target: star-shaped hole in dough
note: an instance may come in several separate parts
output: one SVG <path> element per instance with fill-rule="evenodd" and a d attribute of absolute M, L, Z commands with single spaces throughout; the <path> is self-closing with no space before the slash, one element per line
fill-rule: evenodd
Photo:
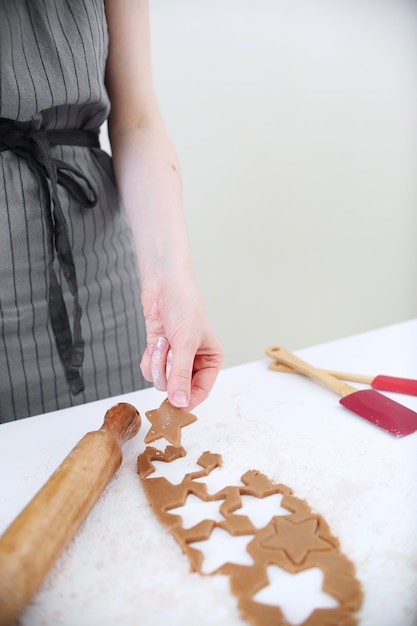
<path fill-rule="evenodd" d="M 261 545 L 265 548 L 278 549 L 283 550 L 295 565 L 299 565 L 303 562 L 310 551 L 327 551 L 332 549 L 331 544 L 321 538 L 317 533 L 318 527 L 318 522 L 317 518 L 310 518 L 297 523 L 292 522 L 285 517 L 274 519 L 275 533 L 263 541 Z"/>
<path fill-rule="evenodd" d="M 188 529 L 198 524 L 204 520 L 211 520 L 221 522 L 225 519 L 219 510 L 219 504 L 222 502 L 218 500 L 206 501 L 202 500 L 193 494 L 189 494 L 184 505 L 183 506 L 167 509 L 169 513 L 182 516 L 183 528 Z"/>
<path fill-rule="evenodd" d="M 282 494 L 271 494 L 273 495 L 262 498 L 258 498 L 248 495 L 241 495 L 242 507 L 234 511 L 235 514 L 240 515 L 246 515 L 251 521 L 256 528 L 262 528 L 268 524 L 273 516 L 289 515 L 290 511 L 281 507 L 281 503 L 283 496 Z"/>
<path fill-rule="evenodd" d="M 279 606 L 287 622 L 293 625 L 298 625 L 303 623 L 316 608 L 335 608 L 339 606 L 339 602 L 332 596 L 322 591 L 323 579 L 323 573 L 321 569 L 316 567 L 293 574 L 289 573 L 273 564 L 266 568 L 270 584 L 262 589 L 253 596 L 253 601 L 265 604 Z"/>
<path fill-rule="evenodd" d="M 195 482 L 203 482 L 205 483 L 210 494 L 215 494 L 228 486 L 235 485 L 242 487 L 242 484 L 240 478 L 240 472 L 237 470 L 230 470 L 229 468 L 218 466 L 206 476 L 194 478 Z"/>
<path fill-rule="evenodd" d="M 253 565 L 253 559 L 246 549 L 249 542 L 253 539 L 253 535 L 245 535 L 233 536 L 222 529 L 214 528 L 207 540 L 190 543 L 192 547 L 202 552 L 204 556 L 202 567 L 202 572 L 206 574 L 212 574 L 219 568 L 227 563 L 233 563 L 243 565 Z"/>
<path fill-rule="evenodd" d="M 160 438 L 164 438 L 175 446 L 179 446 L 181 442 L 181 428 L 190 424 L 196 421 L 197 417 L 193 414 L 174 407 L 165 399 L 158 409 L 151 410 L 146 412 L 146 416 L 152 424 L 144 440 L 146 444 L 150 443 Z"/>
<path fill-rule="evenodd" d="M 154 473 L 152 473 L 152 478 L 164 477 L 173 484 L 180 484 L 184 479 L 186 475 L 197 473 L 201 473 L 202 469 L 198 464 L 194 462 L 187 456 L 173 460 L 175 461 L 168 463 L 161 461 L 153 461 L 153 465 L 155 469 Z"/>

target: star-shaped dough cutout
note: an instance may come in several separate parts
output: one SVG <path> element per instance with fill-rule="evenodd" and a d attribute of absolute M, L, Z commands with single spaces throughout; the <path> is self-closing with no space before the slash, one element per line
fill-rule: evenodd
<path fill-rule="evenodd" d="M 151 410 L 146 412 L 146 416 L 152 425 L 145 437 L 144 441 L 147 444 L 161 438 L 164 438 L 175 446 L 179 446 L 181 442 L 181 428 L 190 424 L 197 420 L 196 416 L 181 409 L 174 407 L 165 399 L 158 409 Z"/>
<path fill-rule="evenodd" d="M 317 518 L 310 518 L 297 523 L 292 522 L 288 519 L 284 517 L 274 519 L 275 533 L 263 541 L 261 545 L 265 548 L 280 549 L 284 551 L 288 557 L 295 565 L 299 565 L 303 562 L 310 551 L 324 551 L 331 550 L 332 546 L 326 541 L 319 537 L 317 533 L 318 522 Z"/>

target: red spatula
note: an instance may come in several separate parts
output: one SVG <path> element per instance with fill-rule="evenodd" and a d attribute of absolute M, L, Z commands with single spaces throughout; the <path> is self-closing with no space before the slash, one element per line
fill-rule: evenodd
<path fill-rule="evenodd" d="M 296 356 L 284 348 L 280 347 L 267 348 L 267 354 L 274 357 L 276 362 L 281 363 L 319 382 L 335 392 L 342 397 L 340 402 L 343 406 L 395 436 L 400 437 L 413 433 L 417 430 L 417 413 L 385 396 L 374 389 L 359 390 L 314 367 Z"/>
<path fill-rule="evenodd" d="M 316 368 L 336 378 L 343 380 L 368 384 L 375 389 L 401 393 L 409 395 L 417 395 L 417 380 L 413 379 L 383 375 L 371 376 L 359 374 L 343 372 L 325 369 Z M 293 368 L 282 364 L 274 362 L 270 364 L 270 369 L 278 371 L 297 373 Z M 267 354 L 273 357 L 273 353 L 267 350 Z"/>

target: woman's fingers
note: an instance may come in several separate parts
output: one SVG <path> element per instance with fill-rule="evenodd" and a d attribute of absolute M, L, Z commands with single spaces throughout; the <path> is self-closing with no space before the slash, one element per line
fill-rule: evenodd
<path fill-rule="evenodd" d="M 193 370 L 194 362 L 197 346 L 193 345 L 189 345 L 185 342 L 176 347 L 174 345 L 171 351 L 169 371 L 169 378 L 167 383 L 168 399 L 171 404 L 179 408 L 184 408 L 188 407 L 190 400 L 191 382 L 193 374 Z"/>
<path fill-rule="evenodd" d="M 186 349 L 182 346 L 174 352 L 166 338 L 160 336 L 154 345 L 148 346 L 141 363 L 141 367 L 144 377 L 154 384 L 155 388 L 161 391 L 167 391 L 170 403 L 174 406 L 191 410 L 206 399 L 214 383 L 220 368 L 222 360 L 222 353 L 220 347 L 216 345 L 208 354 L 195 354 L 195 348 Z"/>
<path fill-rule="evenodd" d="M 151 361 L 151 370 L 152 380 L 156 389 L 164 392 L 167 388 L 167 375 L 166 371 L 167 367 L 167 357 L 169 350 L 169 341 L 164 337 L 158 337 L 155 348 L 152 354 Z"/>
<path fill-rule="evenodd" d="M 192 305 L 185 308 L 174 298 L 172 306 L 144 306 L 148 340 L 148 345 L 141 361 L 141 369 L 144 377 L 153 384 L 158 391 L 167 391 L 169 401 L 174 407 L 190 410 L 204 400 L 209 394 L 221 365 L 222 359 L 222 351 L 212 331 L 200 309 L 195 310 Z"/>
<path fill-rule="evenodd" d="M 190 411 L 208 397 L 221 366 L 223 354 L 220 347 L 214 340 L 209 348 L 197 348 L 190 346 L 187 349 L 183 343 L 178 350 L 173 349 L 173 359 L 169 379 L 167 383 L 168 398 L 171 404 L 180 408 L 185 408 Z"/>
<path fill-rule="evenodd" d="M 207 398 L 216 380 L 220 367 L 222 359 L 221 355 L 217 354 L 211 365 L 208 364 L 203 368 L 195 372 L 193 376 L 190 399 L 188 410 L 192 410 Z"/>
<path fill-rule="evenodd" d="M 166 391 L 167 379 L 169 373 L 171 358 L 170 353 L 171 353 L 168 340 L 164 337 L 161 336 L 156 339 L 155 343 L 150 343 L 147 347 L 141 361 L 140 365 L 142 373 L 146 380 L 153 383 L 156 389 L 162 391 Z"/>

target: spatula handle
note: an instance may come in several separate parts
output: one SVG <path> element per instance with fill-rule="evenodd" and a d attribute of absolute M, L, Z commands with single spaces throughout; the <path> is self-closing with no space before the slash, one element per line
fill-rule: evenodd
<path fill-rule="evenodd" d="M 275 361 L 290 367 L 294 370 L 309 377 L 322 384 L 339 395 L 340 396 L 344 397 L 357 391 L 356 388 L 342 381 L 335 378 L 329 374 L 321 370 L 314 367 L 301 359 L 283 347 L 274 347 L 267 350 L 268 355 L 273 357 Z"/>
<path fill-rule="evenodd" d="M 370 385 L 373 381 L 374 377 L 367 375 L 358 374 L 354 373 L 349 373 L 326 369 L 320 368 L 316 368 L 321 371 L 331 375 L 335 378 L 347 381 L 356 382 L 362 383 Z M 271 362 L 269 366 L 271 370 L 289 373 L 299 373 L 291 367 L 283 364 L 275 362 Z"/>
<path fill-rule="evenodd" d="M 77 530 L 122 462 L 121 444 L 138 432 L 141 421 L 139 413 L 131 404 L 121 403 L 107 411 L 101 430 L 87 433 L 77 444 L 31 501 L 0 537 L 0 626 L 12 626 L 39 587 L 51 567 Z"/>

